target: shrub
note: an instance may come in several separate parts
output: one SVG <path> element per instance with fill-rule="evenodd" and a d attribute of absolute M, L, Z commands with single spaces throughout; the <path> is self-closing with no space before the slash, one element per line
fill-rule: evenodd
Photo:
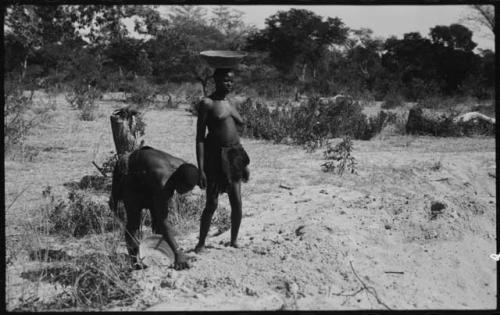
<path fill-rule="evenodd" d="M 244 136 L 280 142 L 284 139 L 290 138 L 294 144 L 305 146 L 308 150 L 313 150 L 323 145 L 326 139 L 336 137 L 347 134 L 356 139 L 370 139 L 379 131 L 390 116 L 385 113 L 374 119 L 368 121 L 358 102 L 353 102 L 347 98 L 340 101 L 330 99 L 322 100 L 318 97 L 312 97 L 307 102 L 294 106 L 287 102 L 276 105 L 274 109 L 260 103 L 255 104 L 250 100 L 242 104 L 239 110 L 246 123 L 242 130 L 242 135 Z"/>
<path fill-rule="evenodd" d="M 111 151 L 109 156 L 105 160 L 100 168 L 102 172 L 111 176 L 115 167 L 115 166 L 119 159 L 117 154 L 112 152 L 114 152 L 115 151 Z M 139 136 L 143 136 L 145 131 L 145 124 L 142 119 L 142 115 L 138 115 L 137 118 L 136 125 L 136 129 Z"/>
<path fill-rule="evenodd" d="M 485 121 L 480 121 L 476 122 L 471 121 L 467 122 L 458 122 L 457 127 L 460 131 L 462 136 L 463 135 L 467 136 L 478 135 L 491 136 L 495 136 L 496 132 L 496 125 Z"/>
<path fill-rule="evenodd" d="M 48 199 L 48 203 L 45 205 L 44 210 L 48 215 L 49 233 L 54 234 L 71 235 L 75 237 L 82 237 L 89 234 L 100 234 L 114 230 L 118 227 L 114 217 L 107 205 L 99 203 L 93 200 L 86 191 L 80 191 L 73 189 L 68 193 L 68 201 L 55 198 L 51 193 L 50 189 L 46 189 L 43 194 Z"/>
<path fill-rule="evenodd" d="M 410 134 L 438 136 L 445 137 L 455 137 L 464 135 L 463 129 L 460 123 L 455 123 L 454 120 L 456 113 L 452 114 L 437 113 L 428 109 L 425 109 L 421 107 L 415 107 L 410 109 L 406 126 L 406 133 Z"/>
<path fill-rule="evenodd" d="M 404 101 L 403 97 L 397 92 L 393 91 L 387 94 L 384 98 L 383 103 L 381 106 L 384 109 L 391 109 L 402 106 L 404 102 Z"/>
<path fill-rule="evenodd" d="M 368 118 L 366 131 L 362 139 L 370 139 L 381 132 L 383 128 L 390 124 L 398 124 L 398 116 L 396 113 L 381 111 L 375 116 Z"/>
<path fill-rule="evenodd" d="M 5 82 L 4 111 L 4 130 L 5 148 L 7 151 L 16 145 L 22 145 L 27 136 L 33 128 L 50 118 L 50 111 L 54 110 L 55 103 L 50 101 L 45 103 L 40 100 L 36 102 L 33 100 L 34 90 L 30 90 L 29 94 L 23 91 L 23 86 L 13 81 L 8 80 Z"/>
<path fill-rule="evenodd" d="M 140 287 L 133 276 L 129 258 L 126 254 L 120 254 L 114 251 L 110 254 L 97 253 L 87 254 L 72 258 L 55 266 L 45 267 L 38 270 L 23 272 L 20 276 L 35 281 L 42 281 L 63 286 L 64 290 L 52 299 L 48 301 L 39 299 L 35 297 L 34 301 L 29 299 L 15 309 L 18 311 L 34 311 L 57 310 L 80 308 L 100 310 L 109 305 L 118 304 L 126 305 L 134 303 L 134 297 L 140 293 Z"/>
<path fill-rule="evenodd" d="M 127 95 L 126 102 L 133 104 L 137 108 L 142 108 L 150 106 L 154 104 L 157 92 L 154 86 L 147 82 L 146 78 L 139 76 L 130 81 L 126 83 L 124 88 Z"/>
<path fill-rule="evenodd" d="M 324 157 L 327 161 L 322 165 L 324 172 L 332 172 L 336 170 L 338 175 L 342 175 L 346 169 L 352 173 L 356 173 L 356 163 L 355 158 L 351 155 L 353 148 L 352 139 L 348 136 L 344 136 L 342 141 L 333 147 L 329 141 L 326 149 L 323 153 Z"/>
<path fill-rule="evenodd" d="M 72 87 L 72 89 L 65 97 L 69 104 L 74 108 L 80 111 L 80 119 L 86 121 L 91 121 L 95 119 L 95 113 L 98 107 L 97 100 L 101 98 L 102 94 L 97 88 L 88 85 L 78 84 Z"/>
<path fill-rule="evenodd" d="M 212 221 L 213 222 L 213 226 L 217 229 L 216 235 L 222 234 L 223 233 L 231 229 L 231 217 L 230 212 L 226 207 L 218 209 L 218 210 L 215 214 Z"/>
<path fill-rule="evenodd" d="M 182 234 L 195 230 L 199 225 L 199 221 L 201 213 L 205 206 L 205 198 L 204 194 L 197 195 L 191 194 L 178 195 L 176 192 L 173 197 L 173 203 L 172 201 L 173 208 L 169 209 L 168 221 L 178 232 Z"/>
<path fill-rule="evenodd" d="M 89 190 L 100 191 L 110 193 L 111 191 L 111 177 L 106 177 L 99 175 L 86 175 L 80 180 L 79 185 L 79 189 L 85 190 Z"/>

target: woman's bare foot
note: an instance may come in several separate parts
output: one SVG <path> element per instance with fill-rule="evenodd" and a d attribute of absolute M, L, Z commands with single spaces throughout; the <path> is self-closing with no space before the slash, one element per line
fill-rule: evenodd
<path fill-rule="evenodd" d="M 201 244 L 199 244 L 195 247 L 194 251 L 195 253 L 199 253 L 204 252 L 206 248 L 205 249 L 205 245 Z"/>
<path fill-rule="evenodd" d="M 223 245 L 227 246 L 225 247 L 230 246 L 236 248 L 240 248 L 239 243 L 238 245 L 237 241 L 233 242 L 227 242 Z"/>

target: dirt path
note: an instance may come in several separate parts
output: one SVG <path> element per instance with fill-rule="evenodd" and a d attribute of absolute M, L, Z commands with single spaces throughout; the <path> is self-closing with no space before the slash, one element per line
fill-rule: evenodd
<path fill-rule="evenodd" d="M 240 232 L 240 250 L 224 246 L 229 239 L 229 231 L 207 239 L 208 251 L 199 255 L 188 253 L 196 259 L 189 270 L 181 271 L 155 266 L 134 273 L 144 290 L 133 306 L 113 310 L 190 310 L 363 309 L 467 309 L 496 307 L 496 263 L 488 256 L 496 251 L 495 139 L 481 138 L 442 139 L 397 136 L 376 141 L 354 141 L 354 155 L 358 163 L 358 174 L 339 175 L 321 172 L 322 152 L 307 153 L 300 148 L 244 139 L 243 144 L 251 157 L 251 181 L 242 187 L 244 216 Z M 89 161 L 102 157 L 113 146 L 107 116 L 112 108 L 100 108 L 104 115 L 97 121 L 68 125 L 66 116 L 59 116 L 48 129 L 58 128 L 58 138 L 49 138 L 43 133 L 30 139 L 38 147 L 63 147 L 43 152 L 38 162 L 6 162 L 6 194 L 7 204 L 28 182 L 33 185 L 7 213 L 6 223 L 14 229 L 16 218 L 15 213 L 40 199 L 42 186 L 48 184 L 64 189 L 61 184 L 95 172 Z M 195 118 L 182 109 L 169 111 L 151 111 L 146 114 L 146 144 L 172 153 L 190 162 L 195 162 Z M 197 242 L 197 231 L 178 241 L 185 250 L 191 250 Z M 432 220 L 429 207 L 433 201 L 443 202 L 447 207 Z M 228 208 L 227 196 L 222 196 L 219 206 Z"/>

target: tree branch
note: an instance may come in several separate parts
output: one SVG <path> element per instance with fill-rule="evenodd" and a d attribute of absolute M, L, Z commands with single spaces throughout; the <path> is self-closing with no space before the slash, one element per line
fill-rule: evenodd
<path fill-rule="evenodd" d="M 363 282 L 354 269 L 354 268 L 351 261 L 350 260 L 350 265 L 352 270 L 354 274 L 358 280 L 362 285 L 364 290 L 365 290 L 373 296 L 374 296 L 378 303 L 390 310 L 391 308 L 388 306 L 379 298 L 377 293 L 374 287 L 368 286 Z"/>

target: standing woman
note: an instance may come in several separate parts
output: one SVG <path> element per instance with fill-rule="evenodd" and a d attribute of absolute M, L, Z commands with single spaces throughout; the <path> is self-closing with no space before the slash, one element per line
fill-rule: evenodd
<path fill-rule="evenodd" d="M 227 192 L 231 208 L 231 247 L 238 247 L 237 238 L 242 216 L 241 181 L 247 182 L 249 176 L 248 165 L 250 161 L 246 152 L 242 147 L 236 125 L 243 125 L 243 120 L 235 107 L 226 97 L 233 87 L 234 74 L 233 69 L 246 54 L 230 51 L 207 51 L 200 54 L 215 70 L 213 76 L 215 84 L 215 90 L 212 94 L 201 101 L 198 107 L 198 113 L 196 139 L 196 151 L 199 170 L 199 187 L 206 190 L 206 205 L 201 217 L 199 241 L 195 249 L 198 254 L 205 249 L 205 240 L 209 230 L 213 214 L 218 207 L 218 195 Z"/>

